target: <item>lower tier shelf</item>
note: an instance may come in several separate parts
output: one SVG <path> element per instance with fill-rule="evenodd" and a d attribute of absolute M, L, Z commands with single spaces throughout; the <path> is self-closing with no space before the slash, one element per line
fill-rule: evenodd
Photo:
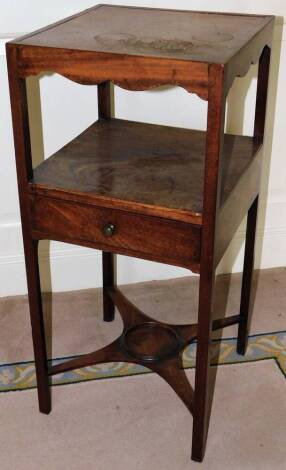
<path fill-rule="evenodd" d="M 65 361 L 50 368 L 49 375 L 54 375 L 71 370 L 102 363 L 119 362 L 133 363 L 145 366 L 163 378 L 172 388 L 192 414 L 193 410 L 194 392 L 187 378 L 183 365 L 182 355 L 186 346 L 197 338 L 197 324 L 183 325 L 166 324 L 154 320 L 142 312 L 123 295 L 118 288 L 112 288 L 107 292 L 118 309 L 123 321 L 123 330 L 121 335 L 111 343 L 101 349 L 70 360 Z M 238 315 L 213 321 L 212 330 L 220 329 L 240 322 L 240 317 Z"/>

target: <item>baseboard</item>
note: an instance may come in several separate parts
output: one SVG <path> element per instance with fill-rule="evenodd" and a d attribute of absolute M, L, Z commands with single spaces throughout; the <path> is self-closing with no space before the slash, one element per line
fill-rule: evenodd
<path fill-rule="evenodd" d="M 58 292 L 92 288 L 102 286 L 101 253 L 97 250 L 92 250 L 74 247 L 76 248 L 58 249 L 52 251 L 50 256 L 45 252 L 40 253 L 40 263 L 42 290 Z M 166 266 L 161 264 L 122 256 L 118 256 L 118 284 L 126 284 L 154 280 L 160 280 L 174 278 L 189 275 L 189 271 L 170 266 Z M 0 297 L 16 295 L 22 295 L 27 293 L 24 258 L 21 254 L 16 256 L 4 257 L 0 258 L 0 276 L 1 280 L 0 289 Z"/>
<path fill-rule="evenodd" d="M 51 242 L 50 249 L 48 243 L 44 242 L 40 249 L 40 259 L 42 286 L 43 290 L 47 291 L 51 289 L 56 292 L 100 287 L 102 282 L 101 255 L 100 251 L 59 243 Z M 9 242 L 21 239 L 20 223 L 16 224 L 8 224 L 0 226 L 0 240 L 2 248 L 0 255 L 0 297 L 25 294 L 27 291 L 24 258 L 23 253 L 17 253 L 9 252 Z M 118 256 L 118 280 L 120 284 L 124 284 L 155 280 L 168 279 L 190 275 L 190 272 L 184 269 L 127 257 Z M 258 231 L 257 238 L 257 262 L 256 267 L 262 269 L 277 267 L 286 265 L 286 226 L 279 228 L 267 228 L 264 232 Z M 219 272 L 241 272 L 242 266 L 244 239 L 244 233 L 242 229 L 237 233 L 219 266 Z M 3 251 L 4 245 L 8 250 Z M 20 242 L 15 246 L 21 246 Z"/>
<path fill-rule="evenodd" d="M 67 291 L 100 287 L 102 283 L 101 252 L 96 250 L 55 242 L 41 242 L 39 247 L 42 288 L 45 291 L 53 290 L 54 292 Z M 22 248 L 20 223 L 11 223 L 0 224 L 0 297 L 25 294 L 27 290 L 24 258 L 23 251 L 17 253 L 13 247 Z M 155 280 L 169 279 L 189 275 L 189 270 L 147 261 L 123 256 L 118 256 L 118 283 L 125 284 Z"/>

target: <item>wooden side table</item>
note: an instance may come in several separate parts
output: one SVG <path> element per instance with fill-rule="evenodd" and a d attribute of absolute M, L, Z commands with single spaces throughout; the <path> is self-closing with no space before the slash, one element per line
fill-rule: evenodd
<path fill-rule="evenodd" d="M 97 363 L 119 361 L 137 363 L 148 367 L 165 379 L 183 401 L 194 417 L 192 459 L 201 461 L 204 455 L 208 424 L 209 407 L 208 403 L 211 331 L 238 323 L 238 352 L 244 355 L 247 343 L 256 222 L 261 166 L 261 147 L 263 142 L 272 33 L 275 18 L 266 16 L 206 13 L 100 5 L 7 44 L 7 53 L 20 201 L 40 412 L 49 413 L 51 409 L 49 375 Z M 100 249 L 103 253 L 103 279 L 104 321 L 113 321 L 115 305 L 123 318 L 124 328 L 119 338 L 102 349 L 52 367 L 48 370 L 38 265 L 38 240 L 51 239 Z M 99 119 L 79 136 L 33 170 L 32 166 L 25 78 L 46 71 L 56 72 L 78 83 L 98 86 Z M 200 274 L 198 325 L 171 325 L 154 321 L 129 302 L 116 286 L 115 253 L 181 266 Z M 112 83 L 132 91 L 148 89 L 166 84 L 180 86 L 208 101 L 207 132 L 166 127 L 114 119 L 111 108 Z M 248 215 L 240 314 L 220 320 L 212 321 L 213 288 L 216 267 L 247 211 Z M 226 97 L 235 77 L 245 75 L 251 64 L 259 61 L 257 104 L 253 137 L 224 134 Z M 197 339 L 195 390 L 190 386 L 182 366 L 182 351 L 191 342 Z"/>

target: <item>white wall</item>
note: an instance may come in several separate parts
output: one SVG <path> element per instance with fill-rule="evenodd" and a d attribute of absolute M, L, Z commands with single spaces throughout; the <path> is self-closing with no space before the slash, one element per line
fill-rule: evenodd
<path fill-rule="evenodd" d="M 38 28 L 93 5 L 96 0 L 51 0 L 45 4 L 34 0 L 9 0 L 1 2 L 0 13 L 0 296 L 26 293 L 26 285 L 16 182 L 13 146 L 4 45 L 6 39 Z M 280 17 L 276 26 L 272 70 L 270 102 L 268 108 L 267 136 L 265 148 L 265 159 L 258 233 L 257 254 L 256 261 L 257 267 L 268 268 L 286 264 L 286 177 L 283 148 L 286 143 L 286 122 L 283 111 L 286 100 L 286 60 L 285 37 L 282 32 L 286 5 L 285 0 L 261 0 L 257 2 L 226 0 L 214 2 L 210 0 L 181 0 L 179 8 L 190 9 L 276 14 Z M 78 85 L 54 74 L 40 79 L 40 88 L 43 123 L 43 150 L 41 146 L 41 133 L 34 132 L 32 138 L 36 158 L 41 158 L 42 149 L 46 158 L 97 118 L 96 87 Z M 118 117 L 185 127 L 205 128 L 206 104 L 194 95 L 188 95 L 183 89 L 171 89 L 132 93 L 116 88 L 116 112 Z M 100 253 L 96 251 L 59 243 L 51 243 L 51 250 L 46 242 L 41 249 L 43 288 L 57 291 L 87 288 L 101 285 L 101 266 Z M 229 131 L 251 134 L 253 125 L 253 109 L 255 97 L 255 79 L 256 67 L 254 66 L 246 78 L 236 81 L 229 97 L 229 109 L 227 125 Z M 186 270 L 120 256 L 119 263 L 119 282 L 124 283 L 176 277 L 190 274 Z M 220 266 L 220 270 L 226 272 L 231 270 L 240 271 L 242 266 L 244 227 L 243 223 Z M 36 92 L 38 82 L 33 78 L 29 84 L 33 124 L 35 130 L 40 130 L 39 105 Z M 178 7 L 178 1 L 118 1 L 103 3 L 174 8 Z M 241 91 L 246 96 L 245 101 L 236 100 Z M 280 60 L 279 80 L 278 75 L 279 56 Z M 49 250 L 51 261 L 49 266 L 48 258 Z M 246 118 L 241 119 L 243 111 Z"/>

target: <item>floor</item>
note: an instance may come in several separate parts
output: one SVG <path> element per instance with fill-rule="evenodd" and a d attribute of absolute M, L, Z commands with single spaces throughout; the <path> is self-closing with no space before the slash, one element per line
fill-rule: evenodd
<path fill-rule="evenodd" d="M 121 469 L 181 470 L 196 468 L 216 470 L 261 469 L 285 469 L 286 454 L 285 439 L 286 406 L 285 395 L 285 379 L 273 360 L 262 362 L 221 366 L 217 370 L 215 394 L 206 455 L 203 465 L 190 461 L 192 419 L 172 390 L 154 374 L 53 387 L 53 411 L 48 417 L 38 413 L 35 390 L 5 393 L 0 394 L 0 465 L 2 470 L 89 469 L 101 470 L 114 467 Z M 86 291 L 45 295 L 45 310 L 49 354 L 55 357 L 80 354 L 99 348 L 120 334 L 122 325 L 118 314 L 113 324 L 102 323 L 101 290 L 95 289 Z M 183 323 L 195 321 L 198 278 L 184 278 L 175 280 L 155 282 L 127 286 L 122 289 L 131 300 L 150 315 L 167 322 Z M 251 334 L 286 330 L 286 268 L 257 272 L 255 278 L 255 299 Z M 29 360 L 33 357 L 31 342 L 27 298 L 23 297 L 0 299 L 0 364 Z M 241 275 L 219 276 L 216 287 L 216 316 L 221 317 L 238 312 Z M 237 327 L 230 327 L 223 332 L 225 337 L 236 336 Z M 194 371 L 188 371 L 189 379 L 193 382 Z"/>

